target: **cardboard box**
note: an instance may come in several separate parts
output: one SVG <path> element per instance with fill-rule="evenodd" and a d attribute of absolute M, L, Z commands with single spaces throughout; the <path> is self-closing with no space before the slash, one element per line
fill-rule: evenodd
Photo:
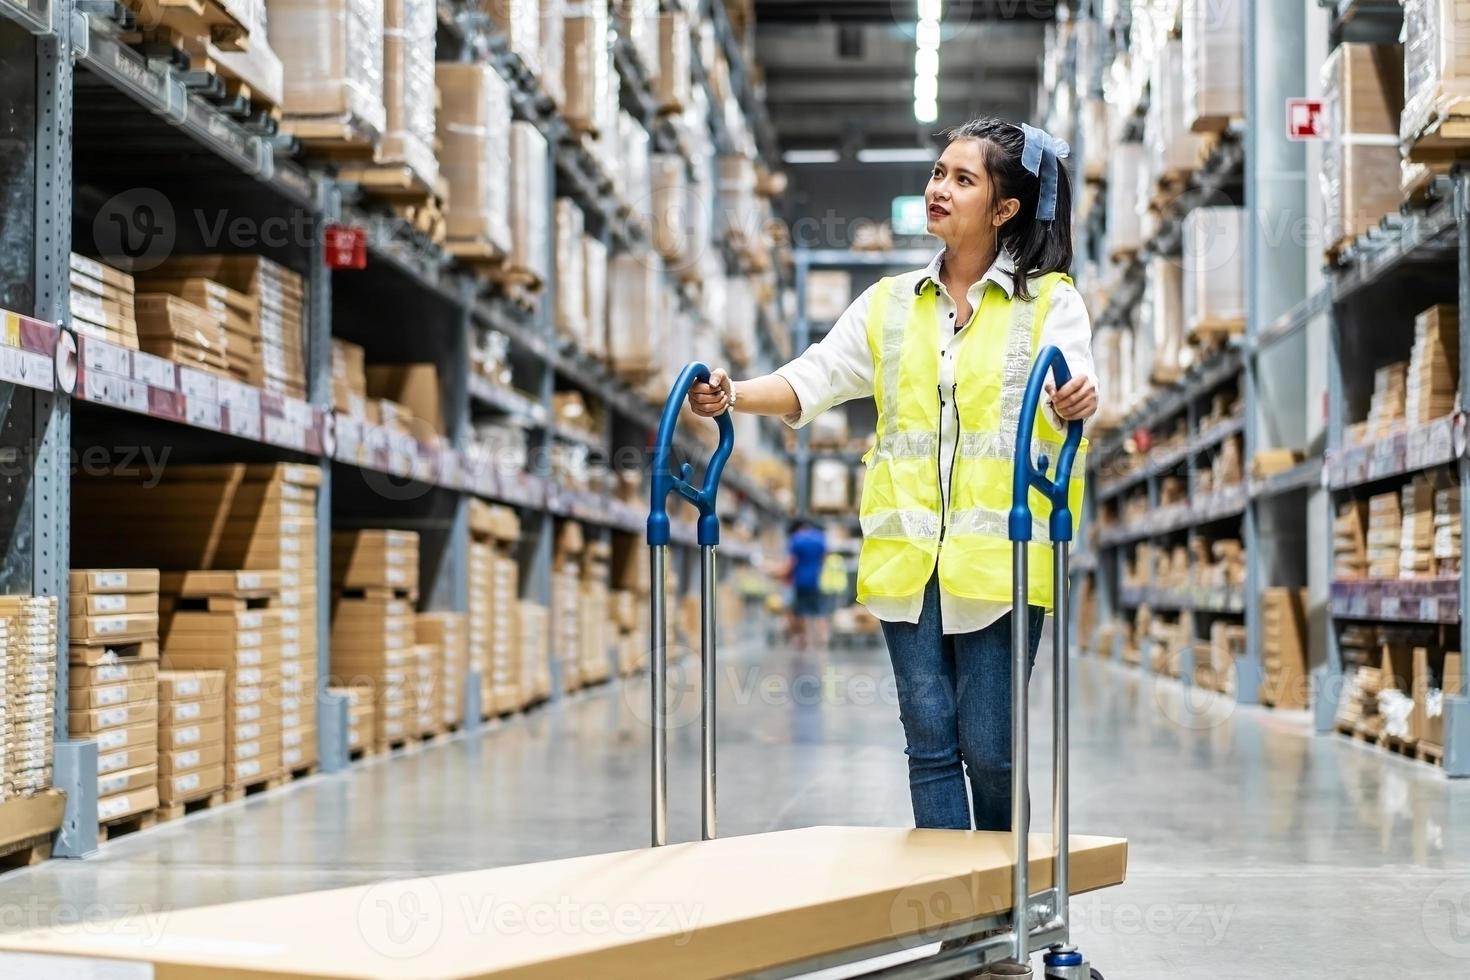
<path fill-rule="evenodd" d="M 69 613 L 72 619 L 105 616 L 149 614 L 157 614 L 159 606 L 158 593 L 131 593 L 97 594 L 77 593 L 69 597 Z"/>
<path fill-rule="evenodd" d="M 158 782 L 158 771 L 156 765 L 146 765 L 140 767 L 118 771 L 99 776 L 98 785 L 98 797 L 105 797 L 123 793 L 134 792 L 152 787 Z"/>
<path fill-rule="evenodd" d="M 74 594 L 154 593 L 159 592 L 160 574 L 157 569 L 73 569 L 69 575 L 69 591 Z"/>
<path fill-rule="evenodd" d="M 76 736 L 84 736 L 115 728 L 125 729 L 145 723 L 157 723 L 158 707 L 156 699 L 146 701 L 89 710 L 69 710 L 68 718 L 69 732 Z"/>
<path fill-rule="evenodd" d="M 100 730 L 95 733 L 99 755 L 110 754 L 141 746 L 152 746 L 158 744 L 158 731 L 155 718 L 125 726 Z"/>
<path fill-rule="evenodd" d="M 366 366 L 366 387 L 368 397 L 388 399 L 405 406 L 415 418 L 427 422 L 436 433 L 445 434 L 443 399 L 436 366 L 432 363 L 413 363 L 409 364 L 371 364 Z"/>
<path fill-rule="evenodd" d="M 224 764 L 224 742 L 215 742 L 158 753 L 158 769 L 161 776 L 166 776 L 205 769 Z"/>
<path fill-rule="evenodd" d="M 285 66 L 284 109 L 289 116 L 317 117 L 350 122 L 376 137 L 386 126 L 386 112 L 383 100 L 383 0 L 270 0 L 269 43 Z"/>
<path fill-rule="evenodd" d="M 91 666 L 74 664 L 69 667 L 69 679 L 72 689 L 150 682 L 155 683 L 159 681 L 158 665 L 156 660 L 130 660 Z"/>
<path fill-rule="evenodd" d="M 99 776 L 111 773 L 140 767 L 156 765 L 159 761 L 156 740 L 151 742 L 117 749 L 110 751 L 99 751 L 97 767 Z"/>
<path fill-rule="evenodd" d="M 167 775 L 160 774 L 158 785 L 159 796 L 161 804 L 169 804 L 189 801 L 223 790 L 225 765 L 221 763 L 210 767 Z"/>
<path fill-rule="evenodd" d="M 124 644 L 157 639 L 160 618 L 157 613 L 129 614 L 90 616 L 71 616 L 69 634 L 73 641 L 86 645 L 100 643 Z"/>
<path fill-rule="evenodd" d="M 511 108 L 509 87 L 494 68 L 487 65 L 439 62 L 435 67 L 441 102 L 438 118 L 439 157 L 441 173 L 451 188 L 445 221 L 448 239 L 487 246 L 491 254 L 503 255 L 510 250 L 510 153 Z"/>
<path fill-rule="evenodd" d="M 99 799 L 97 804 L 99 822 L 107 822 L 122 819 L 151 811 L 157 809 L 159 801 L 156 786 L 150 786 L 132 792 L 115 795 Z"/>
<path fill-rule="evenodd" d="M 1330 251 L 1341 247 L 1377 225 L 1384 216 L 1397 211 L 1402 200 L 1398 127 L 1403 104 L 1404 60 L 1401 46 L 1343 43 L 1332 50 L 1322 68 L 1322 89 L 1330 135 L 1323 147 L 1321 178 L 1324 213 L 1323 239 Z"/>
<path fill-rule="evenodd" d="M 155 730 L 156 737 L 159 750 L 166 753 L 178 749 L 187 749 L 224 741 L 225 735 L 225 727 L 222 721 L 180 725 Z"/>
<path fill-rule="evenodd" d="M 222 699 L 226 686 L 226 673 L 220 670 L 165 670 L 157 673 L 158 687 L 160 701 L 172 701 L 179 702 Z"/>
<path fill-rule="evenodd" d="M 157 696 L 156 682 L 148 680 L 126 683 L 85 686 L 80 686 L 73 680 L 68 696 L 69 709 L 73 711 L 88 711 L 156 700 Z"/>

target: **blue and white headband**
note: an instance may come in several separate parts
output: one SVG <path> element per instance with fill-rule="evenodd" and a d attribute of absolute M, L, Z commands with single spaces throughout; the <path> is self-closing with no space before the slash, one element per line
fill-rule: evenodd
<path fill-rule="evenodd" d="M 1036 219 L 1045 222 L 1054 221 L 1056 214 L 1059 160 L 1069 157 L 1071 147 L 1065 140 L 1055 137 L 1043 130 L 1021 123 L 1025 140 L 1022 155 L 1022 165 L 1026 171 L 1038 177 L 1041 185 L 1038 198 Z"/>

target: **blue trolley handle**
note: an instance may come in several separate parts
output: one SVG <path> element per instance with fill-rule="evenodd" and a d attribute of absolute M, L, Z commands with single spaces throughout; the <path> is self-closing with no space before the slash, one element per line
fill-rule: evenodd
<path fill-rule="evenodd" d="M 1067 501 L 1073 466 L 1083 435 L 1083 422 L 1070 421 L 1052 478 L 1047 476 L 1048 460 L 1043 454 L 1034 464 L 1030 456 L 1036 418 L 1048 373 L 1054 377 L 1058 390 L 1072 379 L 1061 350 L 1048 345 L 1038 354 L 1027 382 L 1018 422 L 1013 481 L 1013 503 L 1009 517 L 1013 578 L 1011 693 L 1013 881 L 1012 959 L 1027 962 L 1033 925 L 1025 912 L 1032 898 L 1029 888 L 1029 704 L 1027 696 L 1031 642 L 1028 618 L 1023 612 L 1029 604 L 1028 557 L 1033 531 L 1029 493 L 1034 487 L 1052 504 L 1048 536 L 1055 547 L 1053 639 L 1055 663 L 1053 690 L 1053 894 L 1051 915 L 1040 931 L 1059 938 L 1047 955 L 1048 965 L 1076 964 L 1081 958 L 1072 947 L 1064 945 L 1068 939 L 1069 849 L 1069 780 L 1068 561 L 1075 523 Z M 1088 975 L 1085 964 L 1078 976 Z"/>
<path fill-rule="evenodd" d="M 698 509 L 697 539 L 701 553 L 701 627 L 701 835 L 706 841 L 716 837 L 716 765 L 715 668 L 716 648 L 715 553 L 720 531 L 716 500 L 721 475 L 734 447 L 734 427 L 728 410 L 715 417 L 721 438 L 707 465 L 703 488 L 691 485 L 692 467 L 687 462 L 673 472 L 671 456 L 680 407 L 695 382 L 709 382 L 710 370 L 704 363 L 695 362 L 684 367 L 665 402 L 656 439 L 651 480 L 651 505 L 646 534 L 650 549 L 650 617 L 651 715 L 653 731 L 650 741 L 652 770 L 651 844 L 658 847 L 667 841 L 667 599 L 665 587 L 665 560 L 671 532 L 666 499 L 672 491 L 690 501 Z"/>
<path fill-rule="evenodd" d="M 1009 519 L 1009 537 L 1012 542 L 1029 542 L 1032 538 L 1032 514 L 1028 491 L 1033 487 L 1051 502 L 1050 536 L 1052 543 L 1071 541 L 1075 523 L 1068 504 L 1068 490 L 1073 466 L 1083 436 L 1084 422 L 1075 420 L 1068 423 L 1065 440 L 1056 463 L 1055 480 L 1047 478 L 1048 460 L 1043 454 L 1034 465 L 1031 459 L 1031 446 L 1036 417 L 1047 374 L 1054 375 L 1058 391 L 1072 379 L 1063 353 L 1056 346 L 1047 346 L 1040 352 L 1033 366 L 1024 395 L 1018 427 L 1013 481 L 1013 504 Z"/>
<path fill-rule="evenodd" d="M 718 545 L 719 538 L 719 521 L 716 511 L 716 498 L 723 469 L 734 448 L 734 428 L 728 410 L 716 417 L 720 439 L 707 467 L 703 488 L 696 488 L 691 484 L 692 466 L 685 462 L 675 474 L 671 465 L 673 442 L 681 404 L 696 381 L 708 383 L 711 371 L 704 363 L 694 362 L 686 366 L 677 379 L 663 408 L 656 439 L 651 480 L 651 508 L 647 523 L 647 539 L 650 546 L 666 546 L 670 540 L 670 525 L 667 509 L 667 498 L 670 492 L 677 492 L 698 508 L 697 543 L 702 546 Z"/>

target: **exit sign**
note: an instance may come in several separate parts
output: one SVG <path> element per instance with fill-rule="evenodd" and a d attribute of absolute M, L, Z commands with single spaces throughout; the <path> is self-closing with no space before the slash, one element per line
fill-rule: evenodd
<path fill-rule="evenodd" d="M 1326 124 L 1323 100 L 1318 99 L 1290 98 L 1286 103 L 1287 132 L 1288 138 L 1295 141 L 1320 140 L 1326 136 Z"/>

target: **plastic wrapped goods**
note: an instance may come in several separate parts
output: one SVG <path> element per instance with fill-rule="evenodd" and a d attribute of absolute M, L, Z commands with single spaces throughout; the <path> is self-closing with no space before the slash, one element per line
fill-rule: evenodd
<path fill-rule="evenodd" d="M 564 114 L 573 132 L 597 135 L 605 123 L 603 106 L 607 103 L 611 73 L 610 50 L 608 44 L 608 15 L 606 3 L 599 0 L 568 0 L 565 4 L 563 73 L 565 94 Z"/>
<path fill-rule="evenodd" d="M 1108 249 L 1111 256 L 1138 251 L 1142 246 L 1137 191 L 1144 165 L 1144 146 L 1139 143 L 1121 143 L 1114 146 L 1108 158 L 1106 212 Z"/>
<path fill-rule="evenodd" d="M 541 0 L 540 5 L 541 16 L 539 42 L 540 72 L 538 76 L 542 88 L 557 107 L 563 106 L 565 99 L 565 23 L 568 0 Z"/>
<path fill-rule="evenodd" d="M 1193 338 L 1202 333 L 1231 335 L 1243 332 L 1246 314 L 1245 305 L 1246 250 L 1245 246 L 1246 214 L 1242 207 L 1205 207 L 1195 209 L 1186 216 L 1182 229 L 1184 282 L 1183 312 L 1186 336 Z"/>
<path fill-rule="evenodd" d="M 1184 0 L 1182 19 L 1182 42 L 1185 126 L 1195 133 L 1224 131 L 1230 120 L 1244 117 L 1244 9 L 1246 0 Z"/>
<path fill-rule="evenodd" d="M 608 248 L 602 241 L 584 234 L 583 238 L 584 304 L 584 349 L 591 356 L 600 360 L 607 354 Z"/>
<path fill-rule="evenodd" d="M 435 67 L 442 101 L 438 122 L 441 170 L 451 186 L 447 216 L 447 237 L 452 240 L 487 244 L 504 254 L 510 247 L 509 199 L 511 107 L 507 86 L 495 70 L 485 65 L 440 63 Z"/>
<path fill-rule="evenodd" d="M 1438 133 L 1443 122 L 1452 120 L 1461 125 L 1470 117 L 1470 6 L 1460 0 L 1402 0 L 1404 19 L 1404 105 L 1399 132 L 1406 149 L 1426 136 Z"/>
<path fill-rule="evenodd" d="M 1159 50 L 1151 78 L 1151 94 L 1145 122 L 1145 140 L 1149 149 L 1149 161 L 1157 178 L 1192 172 L 1197 166 L 1200 149 L 1200 137 L 1191 132 L 1186 122 L 1183 76 L 1183 46 L 1181 40 L 1171 39 Z"/>
<path fill-rule="evenodd" d="M 540 41 L 541 19 L 540 0 L 481 0 L 481 8 L 490 18 L 492 24 L 505 38 L 511 50 L 532 74 L 539 76 L 541 68 L 540 55 Z"/>
<path fill-rule="evenodd" d="M 839 513 L 851 510 L 851 497 L 848 465 L 839 460 L 823 459 L 812 462 L 809 492 L 809 507 L 814 513 Z"/>
<path fill-rule="evenodd" d="M 284 111 L 288 116 L 323 117 L 346 121 L 381 135 L 386 123 L 383 99 L 383 55 L 384 17 L 383 0 L 269 0 L 269 41 L 285 67 Z"/>
<path fill-rule="evenodd" d="M 660 296 L 661 264 L 653 253 L 623 252 L 612 258 L 609 264 L 608 354 L 611 367 L 620 377 L 639 379 L 646 377 L 654 368 L 658 347 L 655 339 L 661 309 Z"/>
<path fill-rule="evenodd" d="M 547 208 L 549 151 L 546 139 L 533 123 L 518 120 L 512 123 L 510 146 L 511 171 L 510 190 L 510 211 L 512 242 L 509 262 L 512 268 L 529 272 L 542 281 L 546 281 L 549 246 L 549 213 Z"/>
<path fill-rule="evenodd" d="M 429 188 L 433 188 L 438 178 L 438 162 L 435 152 L 437 90 L 434 66 L 437 20 L 436 4 L 432 0 L 383 0 L 384 18 L 383 40 L 384 78 L 383 92 L 386 125 L 378 162 L 407 166 Z"/>
<path fill-rule="evenodd" d="M 1183 279 L 1181 267 L 1172 257 L 1156 256 L 1147 262 L 1144 315 L 1148 320 L 1153 340 L 1154 359 L 1150 379 L 1160 383 L 1171 383 L 1179 378 L 1183 367 Z"/>
<path fill-rule="evenodd" d="M 651 169 L 650 138 L 647 129 L 628 112 L 620 110 L 617 115 L 616 128 L 621 152 L 617 155 L 622 164 L 620 175 L 614 177 L 615 186 L 620 186 L 635 215 L 646 227 L 652 225 L 654 208 Z"/>
<path fill-rule="evenodd" d="M 1323 146 L 1321 177 L 1323 208 L 1323 245 L 1330 251 L 1340 248 L 1379 223 L 1384 216 L 1399 209 L 1401 172 L 1397 125 L 1402 107 L 1403 54 L 1400 46 L 1343 43 L 1329 55 L 1322 69 L 1322 93 L 1330 132 Z"/>
<path fill-rule="evenodd" d="M 682 267 L 696 250 L 692 217 L 687 210 L 687 170 L 683 157 L 675 154 L 655 154 L 650 159 L 650 177 L 652 188 L 652 235 L 655 248 L 664 259 L 676 267 Z"/>
<path fill-rule="evenodd" d="M 688 17 L 679 10 L 661 14 L 658 19 L 658 69 L 654 93 L 661 111 L 675 113 L 689 105 L 692 86 L 691 41 Z"/>
<path fill-rule="evenodd" d="M 584 230 L 585 219 L 581 209 L 572 199 L 558 198 L 555 207 L 555 230 L 556 284 L 555 327 L 560 337 L 574 342 L 579 348 L 584 348 L 586 332 L 586 304 L 584 294 L 586 282 L 583 266 L 585 259 Z"/>

